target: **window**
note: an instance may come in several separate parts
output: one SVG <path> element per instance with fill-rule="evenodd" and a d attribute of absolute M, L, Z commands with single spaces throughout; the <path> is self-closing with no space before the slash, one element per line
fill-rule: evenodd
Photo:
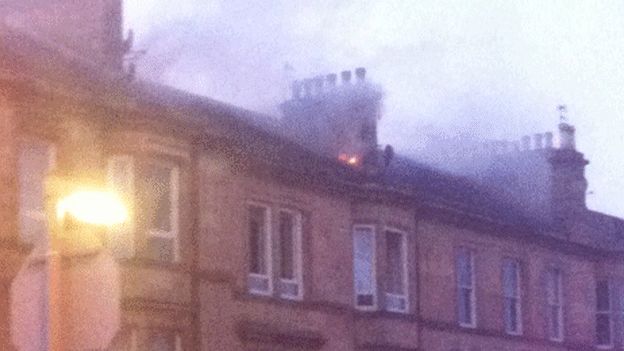
<path fill-rule="evenodd" d="M 407 289 L 407 264 L 406 256 L 407 251 L 406 236 L 404 233 L 396 231 L 386 231 L 385 235 L 386 239 L 386 272 L 385 276 L 386 280 L 385 309 L 389 311 L 400 312 L 406 312 L 408 308 Z"/>
<path fill-rule="evenodd" d="M 147 230 L 146 247 L 146 256 L 151 259 L 168 262 L 178 261 L 179 257 L 178 228 L 178 198 L 179 176 L 178 168 L 159 163 L 147 163 L 140 179 L 141 216 L 145 222 Z"/>
<path fill-rule="evenodd" d="M 131 214 L 134 206 L 134 163 L 132 157 L 128 156 L 114 156 L 109 159 L 108 166 L 108 183 L 110 188 L 121 196 L 124 202 L 129 209 Z M 116 225 L 109 230 L 108 241 L 108 246 L 115 256 L 121 258 L 129 258 L 134 256 L 134 223 L 133 216 L 130 216 L 129 220 L 121 224 Z"/>
<path fill-rule="evenodd" d="M 302 295 L 302 266 L 301 217 L 292 211 L 280 210 L 278 217 L 279 255 L 280 262 L 279 283 L 278 289 L 280 297 L 294 299 L 300 299 Z"/>
<path fill-rule="evenodd" d="M 508 334 L 518 335 L 522 333 L 521 299 L 520 292 L 520 266 L 518 260 L 508 259 L 503 260 L 503 284 L 504 306 L 504 313 L 505 329 Z"/>
<path fill-rule="evenodd" d="M 375 254 L 375 235 L 373 227 L 369 226 L 355 226 L 353 233 L 353 246 L 354 268 L 355 302 L 357 308 L 364 309 L 376 309 L 376 302 Z"/>
<path fill-rule="evenodd" d="M 596 284 L 596 333 L 597 345 L 598 347 L 609 348 L 613 346 L 612 331 L 611 300 L 610 282 L 607 280 L 599 280 Z"/>
<path fill-rule="evenodd" d="M 145 245 L 141 246 L 141 255 L 151 259 L 166 262 L 175 262 L 179 260 L 179 242 L 178 233 L 179 211 L 179 171 L 178 167 L 163 163 L 151 162 L 139 165 L 137 169 L 133 158 L 129 156 L 119 155 L 110 158 L 108 164 L 108 182 L 110 187 L 121 195 L 129 206 L 130 211 L 140 214 L 126 223 L 115 226 L 109 231 L 110 235 L 109 246 L 117 257 L 124 258 L 133 257 L 135 240 L 134 236 L 136 220 L 140 220 L 141 226 L 145 228 Z"/>
<path fill-rule="evenodd" d="M 474 275 L 474 252 L 466 248 L 459 248 L 457 255 L 457 271 L 458 297 L 458 317 L 459 325 L 463 327 L 468 327 L 472 328 L 476 327 L 476 303 Z"/>
<path fill-rule="evenodd" d="M 264 294 L 271 294 L 272 290 L 271 273 L 271 248 L 269 218 L 269 209 L 265 207 L 251 204 L 248 208 L 248 229 L 249 251 L 249 274 L 248 281 L 249 291 L 253 293 Z"/>
<path fill-rule="evenodd" d="M 45 185 L 46 177 L 52 169 L 54 161 L 54 148 L 48 143 L 36 141 L 25 141 L 20 144 L 18 160 L 18 167 L 19 177 L 18 181 L 19 191 L 19 228 L 21 239 L 25 242 L 31 244 L 35 244 L 41 240 L 47 238 L 48 232 L 47 218 L 45 206 Z"/>
<path fill-rule="evenodd" d="M 554 268 L 548 271 L 546 279 L 547 279 L 546 291 L 547 295 L 547 305 L 548 311 L 547 311 L 549 339 L 555 341 L 563 341 L 563 308 L 562 285 L 562 274 L 560 269 Z"/>

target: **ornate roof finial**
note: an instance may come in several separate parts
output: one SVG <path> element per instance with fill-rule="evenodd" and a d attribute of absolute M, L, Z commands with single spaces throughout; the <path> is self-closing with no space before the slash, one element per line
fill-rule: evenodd
<path fill-rule="evenodd" d="M 558 107 L 557 108 L 560 114 L 560 122 L 563 123 L 568 121 L 568 119 L 566 115 L 567 111 L 567 106 L 562 104 L 563 105 L 558 105 Z"/>

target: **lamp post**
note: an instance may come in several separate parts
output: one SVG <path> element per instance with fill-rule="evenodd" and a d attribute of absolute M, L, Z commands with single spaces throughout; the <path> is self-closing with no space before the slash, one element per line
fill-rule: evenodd
<path fill-rule="evenodd" d="M 46 181 L 46 208 L 48 215 L 49 231 L 50 235 L 47 241 L 47 291 L 48 295 L 47 308 L 47 349 L 51 351 L 64 351 L 66 328 L 64 321 L 66 313 L 63 308 L 69 305 L 70 296 L 63 296 L 64 260 L 79 257 L 94 256 L 103 250 L 103 234 L 107 227 L 125 222 L 128 218 L 127 209 L 117 195 L 105 189 L 78 185 L 58 175 L 51 174 Z"/>

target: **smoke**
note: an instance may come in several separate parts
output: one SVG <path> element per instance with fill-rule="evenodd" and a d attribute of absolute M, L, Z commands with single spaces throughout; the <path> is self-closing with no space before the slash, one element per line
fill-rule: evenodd
<path fill-rule="evenodd" d="M 414 1 L 410 0 L 362 1 L 349 0 L 339 2 L 324 0 L 305 2 L 274 0 L 251 2 L 246 0 L 212 1 L 184 0 L 126 0 L 126 26 L 134 28 L 138 38 L 135 48 L 148 50 L 138 62 L 139 74 L 144 77 L 261 112 L 278 115 L 277 105 L 287 98 L 289 81 L 361 66 L 367 67 L 370 79 L 381 85 L 385 91 L 384 116 L 380 125 L 380 144 L 393 144 L 399 153 L 418 154 L 426 143 L 428 135 L 468 136 L 473 138 L 518 140 L 522 135 L 554 130 L 558 121 L 557 105 L 567 103 L 571 122 L 577 126 L 579 148 L 593 163 L 588 169 L 588 178 L 594 194 L 588 198 L 591 207 L 624 216 L 624 205 L 617 200 L 624 195 L 624 181 L 624 165 L 619 154 L 624 145 L 620 112 L 624 110 L 624 72 L 619 69 L 619 58 L 623 56 L 624 4 L 618 1 L 528 1 L 520 2 L 477 0 Z"/>

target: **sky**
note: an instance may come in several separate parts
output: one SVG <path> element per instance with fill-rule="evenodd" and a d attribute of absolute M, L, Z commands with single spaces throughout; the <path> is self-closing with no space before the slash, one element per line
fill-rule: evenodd
<path fill-rule="evenodd" d="M 479 138 L 517 140 L 524 135 L 556 130 L 559 120 L 558 105 L 566 104 L 568 121 L 577 128 L 577 148 L 591 161 L 585 172 L 589 182 L 588 206 L 593 209 L 624 217 L 624 93 L 624 2 L 613 0 L 592 1 L 572 0 L 439 0 L 387 0 L 383 1 L 277 0 L 125 0 L 125 27 L 135 31 L 135 49 L 147 51 L 136 62 L 141 77 L 254 110 L 278 116 L 278 104 L 287 98 L 290 81 L 362 66 L 367 68 L 368 77 L 384 89 L 384 108 L 380 128 L 380 144 L 392 144 L 397 151 L 408 154 L 417 152 L 430 135 L 471 135 Z"/>

